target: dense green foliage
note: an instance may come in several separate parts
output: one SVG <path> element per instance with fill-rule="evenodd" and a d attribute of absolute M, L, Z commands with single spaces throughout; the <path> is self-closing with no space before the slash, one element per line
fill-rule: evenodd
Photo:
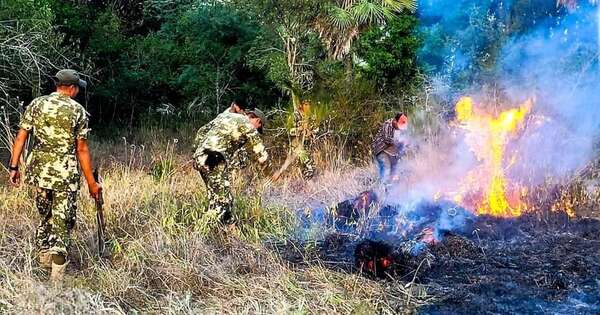
<path fill-rule="evenodd" d="M 420 24 L 419 32 L 423 45 L 418 58 L 419 64 L 429 76 L 435 76 L 449 85 L 450 90 L 459 92 L 468 89 L 478 89 L 486 85 L 494 85 L 498 80 L 496 68 L 501 57 L 503 47 L 511 40 L 542 27 L 550 31 L 559 24 L 561 19 L 568 13 L 564 6 L 557 5 L 556 1 L 536 0 L 488 1 L 466 0 L 423 2 L 418 16 Z"/>
<path fill-rule="evenodd" d="M 408 89 L 415 85 L 415 78 L 418 71 L 418 67 L 416 63 L 416 55 L 418 50 L 421 46 L 421 42 L 414 32 L 417 25 L 417 19 L 412 15 L 408 14 L 404 14 L 392 20 L 384 26 L 373 28 L 367 32 L 360 38 L 356 48 L 356 54 L 362 61 L 358 70 L 370 80 L 376 83 L 379 90 L 383 92 L 394 93 L 401 89 Z"/>
<path fill-rule="evenodd" d="M 421 6 L 418 14 L 411 13 L 415 1 L 390 1 L 367 5 L 362 1 L 285 1 L 263 0 L 240 1 L 186 0 L 105 0 L 83 1 L 53 0 L 4 0 L 0 6 L 0 38 L 7 39 L 0 55 L 3 100 L 18 98 L 24 102 L 51 89 L 51 75 L 61 67 L 74 67 L 87 75 L 91 85 L 80 98 L 94 117 L 93 124 L 120 124 L 137 125 L 141 122 L 206 120 L 225 107 L 235 97 L 246 98 L 252 105 L 264 108 L 288 108 L 290 102 L 305 98 L 322 105 L 319 111 L 342 130 L 349 130 L 347 115 L 365 109 L 376 117 L 389 108 L 405 107 L 403 99 L 418 92 L 424 75 L 443 77 L 457 89 L 472 86 L 474 82 L 492 82 L 498 53 L 507 39 L 565 12 L 546 2 L 514 0 L 508 4 L 462 0 L 460 6 L 444 0 L 432 7 Z M 25 45 L 29 50 L 14 49 Z M 337 112 L 341 121 L 335 121 Z"/>
<path fill-rule="evenodd" d="M 325 102 L 328 109 L 379 98 L 380 91 L 416 85 L 415 75 L 417 71 L 415 58 L 419 43 L 413 32 L 418 21 L 409 13 L 394 18 L 393 12 L 412 5 L 410 1 L 391 1 L 381 7 L 365 7 L 358 2 L 288 1 L 284 2 L 264 0 L 229 2 L 202 0 L 171 1 L 130 0 L 124 1 L 6 0 L 0 8 L 0 21 L 36 21 L 20 32 L 39 30 L 46 42 L 31 42 L 32 46 L 40 50 L 40 59 L 48 61 L 37 79 L 23 78 L 10 89 L 26 102 L 30 99 L 51 89 L 51 76 L 59 67 L 74 67 L 87 75 L 91 85 L 80 98 L 94 117 L 93 123 L 104 125 L 108 123 L 135 125 L 141 122 L 207 119 L 227 106 L 232 99 L 238 97 L 247 99 L 252 105 L 264 108 L 286 107 L 293 91 L 301 98 Z M 362 87 L 359 99 L 339 98 L 358 85 Z M 380 41 L 381 34 L 392 29 L 392 35 Z M 294 59 L 290 59 L 290 42 L 294 49 Z M 26 80 L 35 82 L 24 88 Z M 325 24 L 330 32 L 324 32 Z"/>
<path fill-rule="evenodd" d="M 245 15 L 231 8 L 218 4 L 195 5 L 187 2 L 141 2 L 136 5 L 132 4 L 133 9 L 122 8 L 117 11 L 114 6 L 105 6 L 93 4 L 76 5 L 60 2 L 60 12 L 62 20 L 67 21 L 60 29 L 69 36 L 67 44 L 81 51 L 82 60 L 88 60 L 93 64 L 94 84 L 91 88 L 90 111 L 104 121 L 134 123 L 141 117 L 161 115 L 174 115 L 188 117 L 209 116 L 225 107 L 233 96 L 248 98 L 259 104 L 278 99 L 272 87 L 267 84 L 263 74 L 250 69 L 247 65 L 246 55 L 258 32 L 258 26 Z"/>

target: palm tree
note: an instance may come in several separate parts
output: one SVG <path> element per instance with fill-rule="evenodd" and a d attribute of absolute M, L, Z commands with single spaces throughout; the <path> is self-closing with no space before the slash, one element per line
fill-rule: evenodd
<path fill-rule="evenodd" d="M 348 55 L 354 41 L 362 31 L 371 26 L 383 24 L 397 14 L 407 9 L 412 11 L 416 10 L 416 0 L 324 0 L 314 7 L 317 11 L 315 15 L 310 17 L 308 28 L 304 30 L 309 32 L 313 30 L 318 34 L 328 53 L 329 59 L 342 60 Z M 285 43 L 288 65 L 292 78 L 300 78 L 301 73 L 296 56 L 298 51 L 296 46 L 298 42 L 296 37 L 281 36 Z M 279 177 L 298 156 L 298 152 L 304 152 L 304 142 L 305 136 L 301 133 L 293 139 L 288 156 L 283 164 L 273 177 L 275 179 Z M 309 118 L 299 108 L 302 101 L 299 94 L 291 88 L 291 96 L 293 105 L 295 125 L 308 125 L 307 121 L 302 121 Z M 297 84 L 301 80 L 296 80 Z"/>
<path fill-rule="evenodd" d="M 348 54 L 354 41 L 362 31 L 371 26 L 383 24 L 397 14 L 407 9 L 412 11 L 416 10 L 416 0 L 265 0 L 255 0 L 264 22 L 273 26 L 283 45 L 282 49 L 288 70 L 285 90 L 290 94 L 293 106 L 295 125 L 306 125 L 297 119 L 306 119 L 306 115 L 299 114 L 303 93 L 311 89 L 312 81 L 312 60 L 303 60 L 302 53 L 310 35 L 317 34 L 326 48 L 329 58 L 337 60 L 343 60 Z M 304 137 L 300 135 L 294 138 L 287 159 L 274 177 L 278 178 L 297 157 L 297 152 L 303 151 L 304 145 Z M 243 6 L 246 1 L 237 0 Z"/>
<path fill-rule="evenodd" d="M 332 0 L 325 2 L 322 12 L 317 17 L 315 24 L 315 28 L 326 47 L 329 53 L 329 57 L 333 59 L 340 60 L 344 58 L 349 52 L 353 42 L 359 35 L 364 30 L 370 26 L 383 24 L 388 20 L 394 17 L 394 15 L 408 9 L 412 11 L 416 10 L 416 0 Z"/>

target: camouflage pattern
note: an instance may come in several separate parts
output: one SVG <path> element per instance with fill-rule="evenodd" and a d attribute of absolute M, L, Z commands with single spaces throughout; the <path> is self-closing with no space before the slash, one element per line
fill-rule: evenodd
<path fill-rule="evenodd" d="M 229 108 L 227 110 L 223 112 L 216 116 L 216 118 L 211 121 L 210 121 L 203 126 L 199 128 L 199 129 L 196 134 L 193 144 L 194 145 L 194 149 L 196 149 L 199 144 L 203 143 L 204 140 L 208 132 L 214 127 L 215 123 L 221 116 L 226 115 L 228 114 L 226 113 L 231 113 Z"/>
<path fill-rule="evenodd" d="M 228 165 L 229 169 L 234 170 L 238 170 L 247 167 L 249 164 L 250 157 L 247 151 L 245 146 L 236 151 L 233 155 Z M 194 149 L 196 150 L 198 145 L 202 143 L 206 137 L 208 133 L 214 126 L 217 121 L 228 114 L 228 113 L 232 113 L 229 108 L 227 110 L 216 116 L 216 118 L 200 128 L 197 132 L 193 143 L 194 145 Z"/>
<path fill-rule="evenodd" d="M 36 244 L 39 249 L 43 251 L 47 251 L 51 254 L 59 254 L 67 257 L 67 249 L 70 244 L 70 231 L 75 227 L 76 213 L 76 199 L 77 193 L 70 191 L 56 191 L 40 188 L 38 188 L 35 203 L 41 220 L 36 233 Z"/>
<path fill-rule="evenodd" d="M 248 151 L 245 146 L 235 152 L 232 158 L 229 162 L 228 167 L 232 170 L 236 170 L 238 171 L 245 168 L 249 166 L 251 159 L 250 153 Z"/>
<path fill-rule="evenodd" d="M 227 223 L 231 220 L 232 216 L 231 212 L 233 203 L 233 199 L 231 191 L 231 175 L 226 163 L 222 163 L 211 169 L 205 166 L 199 168 L 199 172 L 207 188 L 208 208 L 208 213 L 213 213 L 218 214 L 220 221 Z"/>
<path fill-rule="evenodd" d="M 313 150 L 315 136 L 318 131 L 318 128 L 315 124 L 314 120 L 310 119 L 307 114 L 304 113 L 299 110 L 294 110 L 294 126 L 290 131 L 290 135 L 294 137 L 293 149 L 298 157 L 298 160 L 303 178 L 310 179 L 316 174 L 316 167 L 311 153 Z"/>
<path fill-rule="evenodd" d="M 226 112 L 219 115 L 209 123 L 210 128 L 202 127 L 196 139 L 194 158 L 198 170 L 206 186 L 209 203 L 208 208 L 208 213 L 215 213 L 219 215 L 222 222 L 228 223 L 231 219 L 231 212 L 233 200 L 231 189 L 231 174 L 232 166 L 237 167 L 246 160 L 251 152 L 261 165 L 268 160 L 268 155 L 257 130 L 251 124 L 247 116 L 230 112 Z M 207 161 L 212 153 L 220 154 L 222 160 L 215 165 L 208 165 Z"/>
<path fill-rule="evenodd" d="M 20 128 L 28 131 L 32 134 L 34 144 L 30 154 L 27 159 L 27 166 L 25 174 L 25 182 L 37 188 L 35 203 L 41 219 L 36 235 L 36 243 L 40 250 L 62 255 L 66 257 L 68 247 L 70 243 L 70 232 L 75 225 L 76 209 L 76 198 L 80 179 L 79 166 L 75 152 L 77 139 L 87 139 L 88 131 L 88 114 L 82 106 L 68 96 L 56 93 L 34 99 L 27 108 L 20 122 Z"/>
<path fill-rule="evenodd" d="M 21 120 L 20 127 L 32 133 L 34 137 L 34 146 L 27 160 L 27 166 L 25 182 L 36 187 L 58 191 L 78 191 L 80 177 L 78 163 L 75 153 L 77 139 L 87 139 L 88 130 L 88 113 L 79 103 L 67 96 L 56 93 L 34 99 L 27 108 Z"/>
<path fill-rule="evenodd" d="M 297 151 L 298 159 L 300 166 L 302 177 L 307 180 L 313 178 L 316 172 L 316 168 L 315 163 L 311 155 L 311 149 L 305 146 Z"/>
<path fill-rule="evenodd" d="M 196 138 L 194 159 L 199 167 L 205 165 L 207 157 L 205 151 L 210 151 L 217 152 L 223 155 L 225 162 L 229 164 L 235 157 L 238 150 L 245 147 L 248 152 L 252 153 L 258 162 L 262 164 L 267 161 L 268 155 L 257 130 L 251 125 L 250 121 L 246 115 L 231 113 L 223 113 L 209 123 L 212 127 L 201 136 Z"/>

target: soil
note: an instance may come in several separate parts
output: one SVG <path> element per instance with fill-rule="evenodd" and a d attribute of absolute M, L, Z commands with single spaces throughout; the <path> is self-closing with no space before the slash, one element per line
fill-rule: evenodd
<path fill-rule="evenodd" d="M 514 232 L 511 238 L 493 228 L 487 229 L 497 233 L 489 233 L 476 239 L 469 239 L 462 237 L 449 237 L 442 243 L 430 249 L 430 253 L 435 257 L 430 267 L 420 275 L 419 281 L 430 286 L 430 293 L 438 298 L 436 303 L 423 309 L 423 314 L 482 314 L 600 314 L 600 221 L 589 219 L 547 224 L 543 227 L 529 217 L 508 221 L 496 226 L 501 230 L 507 228 Z M 499 220 L 490 218 L 479 221 L 481 225 L 493 224 Z"/>
<path fill-rule="evenodd" d="M 417 256 L 408 255 L 401 244 L 363 239 L 355 235 L 332 232 L 319 241 L 305 242 L 292 242 L 276 247 L 287 260 L 300 265 L 316 260 L 334 269 L 346 272 L 356 272 L 385 281 L 391 278 L 408 282 L 413 281 L 427 288 L 428 294 L 434 296 L 433 303 L 419 309 L 420 314 L 600 314 L 600 221 L 595 219 L 571 219 L 559 212 L 525 216 L 515 219 L 501 219 L 489 217 L 477 217 L 472 235 L 446 235 L 442 242 L 429 246 Z"/>

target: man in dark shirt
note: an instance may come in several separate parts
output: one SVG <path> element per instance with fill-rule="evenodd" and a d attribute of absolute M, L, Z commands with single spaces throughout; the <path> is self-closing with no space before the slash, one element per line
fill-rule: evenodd
<path fill-rule="evenodd" d="M 408 117 L 403 113 L 397 113 L 394 119 L 387 120 L 383 123 L 374 139 L 372 146 L 372 150 L 375 158 L 378 164 L 379 176 L 381 181 L 385 181 L 388 175 L 392 180 L 396 180 L 396 167 L 399 160 L 404 154 L 406 143 L 395 141 L 395 135 L 396 131 L 406 131 L 408 124 Z M 389 170 L 389 174 L 385 175 L 388 168 Z"/>

